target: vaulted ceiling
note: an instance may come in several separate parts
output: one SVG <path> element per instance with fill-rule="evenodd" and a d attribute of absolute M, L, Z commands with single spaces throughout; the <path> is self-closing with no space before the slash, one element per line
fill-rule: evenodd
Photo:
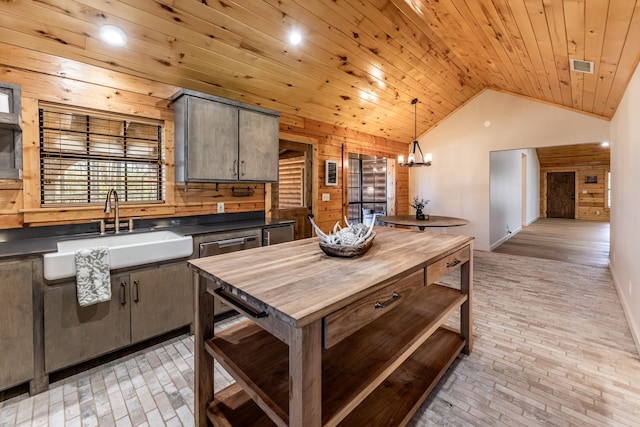
<path fill-rule="evenodd" d="M 414 137 L 413 98 L 418 98 L 418 135 L 438 123 L 485 88 L 502 90 L 607 118 L 612 118 L 640 56 L 640 0 L 74 0 L 1 0 L 0 5 L 0 42 L 51 54 L 150 79 L 267 107 L 286 113 L 408 142 Z M 108 47 L 98 39 L 99 27 L 108 23 L 120 26 L 128 35 L 128 44 L 123 48 Z M 591 60 L 596 64 L 593 75 L 570 71 L 569 58 Z M 292 29 L 302 32 L 303 42 L 294 47 L 287 39 Z"/>

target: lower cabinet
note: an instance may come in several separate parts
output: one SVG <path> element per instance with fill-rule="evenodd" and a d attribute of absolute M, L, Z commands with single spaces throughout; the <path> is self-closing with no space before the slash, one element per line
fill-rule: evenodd
<path fill-rule="evenodd" d="M 0 262 L 0 391 L 33 379 L 34 374 L 34 354 L 32 265 L 31 261 L 20 261 Z"/>
<path fill-rule="evenodd" d="M 112 297 L 110 301 L 80 308 L 77 302 L 75 281 L 60 285 L 46 287 L 44 295 L 44 336 L 45 372 L 49 373 L 93 358 L 178 328 L 193 322 L 193 290 L 191 273 L 185 262 L 165 266 L 113 275 L 111 281 Z"/>
<path fill-rule="evenodd" d="M 161 334 L 193 322 L 194 312 L 193 306 L 194 302 L 192 280 L 192 274 L 185 262 L 178 265 L 135 272 L 130 273 L 131 296 L 132 300 L 131 307 L 131 342 L 138 342 Z"/>

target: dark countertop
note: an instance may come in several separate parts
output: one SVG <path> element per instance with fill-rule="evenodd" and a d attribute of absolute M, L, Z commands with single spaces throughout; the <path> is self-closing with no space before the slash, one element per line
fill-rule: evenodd
<path fill-rule="evenodd" d="M 134 221 L 134 233 L 141 233 L 162 230 L 170 230 L 180 234 L 193 236 L 221 232 L 257 228 L 265 228 L 294 223 L 290 220 L 266 220 L 263 211 L 259 213 L 247 213 L 175 218 L 140 220 Z M 20 229 L 0 230 L 0 259 L 5 258 L 39 255 L 57 250 L 57 242 L 63 240 L 94 237 L 99 237 L 98 225 L 94 223 L 66 226 L 51 226 Z M 112 235 L 114 231 L 108 231 L 106 235 Z M 130 233 L 125 228 L 122 234 Z"/>

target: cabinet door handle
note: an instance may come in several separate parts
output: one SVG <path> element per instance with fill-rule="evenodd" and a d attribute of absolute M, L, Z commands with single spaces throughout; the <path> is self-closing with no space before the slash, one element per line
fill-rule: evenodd
<path fill-rule="evenodd" d="M 454 267 L 461 263 L 462 262 L 458 259 L 456 258 L 455 257 L 453 261 L 446 264 L 446 267 L 449 268 Z"/>
<path fill-rule="evenodd" d="M 378 301 L 375 302 L 374 307 L 376 309 L 382 309 L 387 307 L 396 301 L 400 298 L 400 296 L 397 292 L 393 292 L 391 297 L 386 301 L 382 302 L 382 303 Z"/>
<path fill-rule="evenodd" d="M 136 302 L 136 304 L 139 300 L 139 280 L 134 280 L 134 302 Z"/>
<path fill-rule="evenodd" d="M 238 175 L 237 160 L 234 160 L 233 162 L 233 166 L 232 170 L 233 176 L 237 176 Z"/>
<path fill-rule="evenodd" d="M 120 299 L 121 305 L 126 305 L 126 282 L 122 281 L 120 284 L 121 288 L 120 289 Z"/>
<path fill-rule="evenodd" d="M 269 246 L 270 244 L 270 231 L 266 231 L 266 246 Z"/>
<path fill-rule="evenodd" d="M 244 160 L 242 160 L 240 164 L 241 166 L 240 168 L 241 172 L 241 176 L 245 176 L 246 170 L 246 165 Z"/>

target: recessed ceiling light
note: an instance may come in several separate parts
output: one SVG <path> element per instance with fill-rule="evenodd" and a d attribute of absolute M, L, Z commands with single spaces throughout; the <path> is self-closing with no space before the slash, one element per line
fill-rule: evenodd
<path fill-rule="evenodd" d="M 105 25 L 100 27 L 99 34 L 100 38 L 106 43 L 112 46 L 117 47 L 122 47 L 126 45 L 127 41 L 127 37 L 124 31 L 120 28 L 114 25 Z"/>
<path fill-rule="evenodd" d="M 296 45 L 300 43 L 302 40 L 302 36 L 300 32 L 296 31 L 292 31 L 289 35 L 289 41 L 292 45 Z"/>

